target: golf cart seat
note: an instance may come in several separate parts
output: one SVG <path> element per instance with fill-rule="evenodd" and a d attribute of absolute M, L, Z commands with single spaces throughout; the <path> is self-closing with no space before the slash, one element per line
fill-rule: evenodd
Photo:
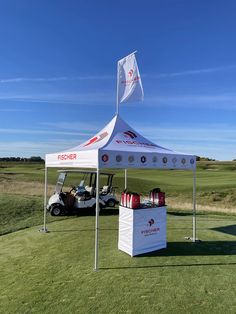
<path fill-rule="evenodd" d="M 91 197 L 92 196 L 94 195 L 94 191 L 95 191 L 93 186 L 91 187 L 89 186 L 85 186 L 85 190 L 90 193 Z"/>
<path fill-rule="evenodd" d="M 101 194 L 104 195 L 109 194 L 107 193 L 111 193 L 110 192 L 111 187 L 107 185 L 108 186 L 103 186 L 102 191 L 101 189 Z"/>
<path fill-rule="evenodd" d="M 68 192 L 67 191 L 64 195 L 64 200 L 63 200 L 65 204 L 66 209 L 67 208 L 69 208 L 73 207 L 75 200 L 75 196 L 72 194 Z"/>

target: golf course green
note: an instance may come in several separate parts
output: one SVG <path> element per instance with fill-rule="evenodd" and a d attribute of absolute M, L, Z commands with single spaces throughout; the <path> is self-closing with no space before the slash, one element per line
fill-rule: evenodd
<path fill-rule="evenodd" d="M 167 249 L 157 251 L 132 258 L 125 253 L 118 250 L 118 208 L 104 210 L 100 217 L 99 258 L 99 271 L 94 272 L 94 236 L 95 216 L 85 212 L 74 216 L 57 218 L 47 215 L 49 233 L 38 232 L 42 226 L 43 217 L 44 164 L 0 163 L 0 280 L 0 313 L 7 313 L 161 313 L 221 313 L 236 313 L 236 189 L 235 185 L 236 171 L 236 162 L 199 162 L 197 169 L 197 237 L 200 241 L 193 243 L 185 238 L 192 235 L 191 203 L 192 199 L 192 173 L 188 171 L 156 170 L 128 170 L 128 186 L 130 190 L 140 192 L 144 198 L 151 188 L 159 187 L 166 192 L 168 213 L 167 218 Z M 115 172 L 114 186 L 117 186 L 117 196 L 122 191 L 124 179 L 123 169 Z M 49 194 L 53 192 L 57 174 L 56 170 L 49 169 Z M 75 175 L 68 180 L 68 187 L 79 180 Z"/>

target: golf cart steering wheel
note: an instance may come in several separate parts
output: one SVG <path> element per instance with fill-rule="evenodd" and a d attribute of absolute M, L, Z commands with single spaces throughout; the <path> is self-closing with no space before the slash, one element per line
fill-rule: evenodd
<path fill-rule="evenodd" d="M 76 191 L 76 187 L 74 186 L 72 186 L 71 190 L 69 192 L 70 194 L 73 190 Z"/>

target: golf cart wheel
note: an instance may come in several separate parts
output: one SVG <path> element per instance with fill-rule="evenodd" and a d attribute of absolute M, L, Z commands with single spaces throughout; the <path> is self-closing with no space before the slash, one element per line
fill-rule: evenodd
<path fill-rule="evenodd" d="M 51 206 L 50 212 L 52 216 L 60 216 L 62 213 L 62 208 L 59 206 L 53 206 L 52 208 Z"/>
<path fill-rule="evenodd" d="M 116 200 L 110 199 L 106 202 L 107 207 L 115 207 L 116 202 L 114 201 Z"/>

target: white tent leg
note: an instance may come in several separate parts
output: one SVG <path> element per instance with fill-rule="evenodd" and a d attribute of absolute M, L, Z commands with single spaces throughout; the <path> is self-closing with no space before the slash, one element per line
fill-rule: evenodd
<path fill-rule="evenodd" d="M 48 231 L 46 227 L 46 222 L 47 206 L 47 192 L 48 171 L 47 167 L 45 165 L 45 179 L 44 194 L 44 223 L 43 227 L 40 231 L 47 233 L 46 232 Z"/>
<path fill-rule="evenodd" d="M 193 230 L 192 241 L 195 242 L 196 242 L 196 169 L 194 169 L 193 174 Z"/>
<path fill-rule="evenodd" d="M 96 272 L 99 268 L 98 263 L 98 254 L 99 236 L 99 212 L 100 208 L 99 203 L 99 189 L 100 191 L 99 182 L 99 177 L 100 173 L 99 172 L 99 168 L 97 168 L 96 186 L 96 218 L 95 235 L 95 264 L 94 269 Z"/>
<path fill-rule="evenodd" d="M 125 189 L 127 189 L 127 169 L 125 169 Z"/>

